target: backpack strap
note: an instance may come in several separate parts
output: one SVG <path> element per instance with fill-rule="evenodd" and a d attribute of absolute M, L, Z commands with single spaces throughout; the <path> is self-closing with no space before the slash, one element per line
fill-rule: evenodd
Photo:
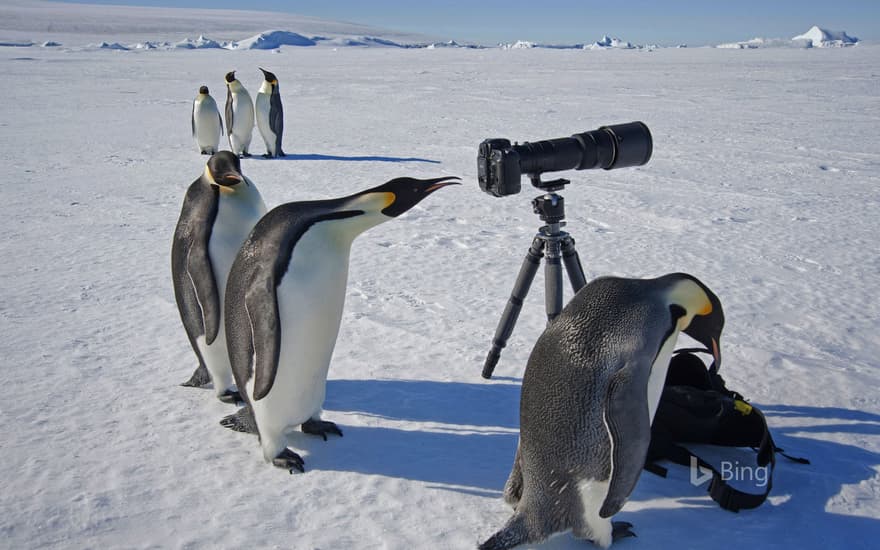
<path fill-rule="evenodd" d="M 707 489 L 712 499 L 724 509 L 736 512 L 742 509 L 751 509 L 759 507 L 767 498 L 772 488 L 772 477 L 775 466 L 775 453 L 777 449 L 772 439 L 764 415 L 756 408 L 741 400 L 733 398 L 732 420 L 740 417 L 743 421 L 728 425 L 728 429 L 742 430 L 742 432 L 729 441 L 717 441 L 712 444 L 740 446 L 744 445 L 754 445 L 753 449 L 757 452 L 756 460 L 759 467 L 768 467 L 768 473 L 766 483 L 761 493 L 750 493 L 734 488 L 725 478 L 724 474 L 705 460 L 677 442 L 676 436 L 665 430 L 656 430 L 652 432 L 652 438 L 646 463 L 646 470 L 666 478 L 666 469 L 656 464 L 657 460 L 665 459 L 677 464 L 690 468 L 700 467 L 712 473 L 712 479 Z"/>

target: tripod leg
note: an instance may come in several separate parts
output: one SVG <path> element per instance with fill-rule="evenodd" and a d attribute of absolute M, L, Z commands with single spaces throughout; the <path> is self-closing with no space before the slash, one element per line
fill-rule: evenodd
<path fill-rule="evenodd" d="M 544 243 L 540 238 L 535 238 L 523 262 L 512 292 L 498 325 L 493 339 L 492 346 L 485 361 L 482 373 L 483 378 L 490 379 L 499 360 L 501 351 L 506 345 L 518 318 L 525 298 L 538 269 L 543 253 Z"/>
<path fill-rule="evenodd" d="M 560 241 L 552 240 L 546 244 L 545 259 L 545 304 L 548 321 L 548 325 L 561 312 L 563 303 L 562 276 L 561 253 Z"/>
<path fill-rule="evenodd" d="M 569 236 L 562 240 L 562 257 L 570 282 L 575 293 L 577 293 L 582 287 L 586 285 L 586 278 L 577 252 L 575 248 L 575 240 Z"/>

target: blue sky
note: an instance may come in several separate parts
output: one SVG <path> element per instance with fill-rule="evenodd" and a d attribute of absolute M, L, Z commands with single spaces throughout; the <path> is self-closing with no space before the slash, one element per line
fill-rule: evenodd
<path fill-rule="evenodd" d="M 528 0 L 461 0 L 429 2 L 390 0 L 109 0 L 81 0 L 81 3 L 243 9 L 286 12 L 433 35 L 439 37 L 490 44 L 503 41 L 527 40 L 556 43 L 592 42 L 606 34 L 639 43 L 673 44 L 684 43 L 695 45 L 748 39 L 753 37 L 788 38 L 807 31 L 813 25 L 833 30 L 842 30 L 863 40 L 880 41 L 880 0 Z"/>

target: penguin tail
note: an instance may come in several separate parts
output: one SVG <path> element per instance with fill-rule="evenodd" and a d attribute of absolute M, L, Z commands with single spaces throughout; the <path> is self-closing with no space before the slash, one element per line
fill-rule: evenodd
<path fill-rule="evenodd" d="M 496 533 L 478 547 L 479 550 L 504 550 L 513 548 L 522 544 L 535 541 L 535 538 L 531 537 L 527 526 L 525 516 L 521 513 L 516 513 L 501 530 Z"/>

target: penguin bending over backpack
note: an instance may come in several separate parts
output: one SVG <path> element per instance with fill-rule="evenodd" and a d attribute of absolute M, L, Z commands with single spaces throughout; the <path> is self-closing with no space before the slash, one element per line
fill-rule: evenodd
<path fill-rule="evenodd" d="M 400 178 L 344 198 L 284 204 L 273 209 L 260 220 L 242 246 L 230 270 L 226 293 L 226 331 L 229 356 L 236 382 L 247 404 L 235 414 L 222 419 L 221 424 L 236 431 L 257 432 L 265 461 L 292 472 L 304 470 L 302 457 L 287 447 L 286 435 L 296 428 L 313 435 L 343 434 L 334 423 L 321 420 L 327 374 L 341 320 L 346 290 L 350 249 L 353 241 L 363 231 L 404 213 L 436 190 L 453 183 L 447 177 L 427 180 Z"/>
<path fill-rule="evenodd" d="M 719 339 L 725 319 L 719 299 L 709 288 L 689 274 L 677 273 L 646 280 L 609 277 L 596 279 L 583 287 L 540 336 L 532 352 L 523 377 L 520 410 L 520 439 L 511 473 L 504 489 L 505 500 L 514 507 L 514 514 L 503 528 L 480 546 L 480 550 L 499 550 L 541 541 L 555 533 L 571 530 L 576 538 L 587 539 L 606 549 L 616 539 L 633 535 L 627 522 L 612 522 L 610 518 L 621 509 L 634 488 L 643 467 L 651 436 L 651 423 L 658 404 L 678 334 L 682 331 L 708 347 L 720 367 Z"/>

